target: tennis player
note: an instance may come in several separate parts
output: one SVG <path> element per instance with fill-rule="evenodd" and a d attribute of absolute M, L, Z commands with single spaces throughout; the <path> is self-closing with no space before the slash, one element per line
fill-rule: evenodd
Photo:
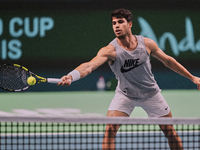
<path fill-rule="evenodd" d="M 74 70 L 67 75 L 62 77 L 62 82 L 58 83 L 58 85 L 69 86 L 71 83 L 84 77 L 103 64 L 103 63 L 108 62 L 109 66 L 116 76 L 118 83 L 116 89 L 116 93 L 108 109 L 107 116 L 110 117 L 128 117 L 136 106 L 142 107 L 145 110 L 149 117 L 172 117 L 172 115 L 169 107 L 163 96 L 161 94 L 159 86 L 157 84 L 151 71 L 150 56 L 151 55 L 156 58 L 160 61 L 167 67 L 185 77 L 189 79 L 195 84 L 197 85 L 200 91 L 200 78 L 194 76 L 179 63 L 173 58 L 164 53 L 153 40 L 137 35 L 133 35 L 131 30 L 132 26 L 132 15 L 130 11 L 126 9 L 119 9 L 114 11 L 111 15 L 112 25 L 116 38 L 112 41 L 106 46 L 100 49 L 98 53 L 91 61 L 84 63 L 79 66 Z M 174 129 L 172 125 L 160 125 L 161 130 L 163 131 L 168 140 L 169 145 L 171 149 L 176 150 L 181 150 L 183 149 L 181 140 Z M 120 125 L 107 125 L 105 135 L 103 140 L 102 149 L 115 149 L 115 136 Z"/>

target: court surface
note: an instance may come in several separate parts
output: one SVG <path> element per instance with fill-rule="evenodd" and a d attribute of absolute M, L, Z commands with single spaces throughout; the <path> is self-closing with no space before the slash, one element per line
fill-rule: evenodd
<path fill-rule="evenodd" d="M 13 92 L 0 93 L 0 116 L 4 115 L 10 116 L 14 115 L 21 116 L 34 116 L 42 115 L 65 116 L 106 116 L 108 106 L 109 106 L 110 102 L 114 95 L 114 91 L 109 92 L 87 91 L 81 92 L 29 92 L 11 93 Z M 200 91 L 196 90 L 163 90 L 162 93 L 170 107 L 174 117 L 200 117 L 200 111 L 199 107 L 200 99 Z M 131 117 L 147 117 L 146 113 L 140 108 L 136 108 L 132 113 Z"/>
<path fill-rule="evenodd" d="M 106 116 L 107 109 L 115 93 L 111 92 L 83 91 L 85 92 L 32 92 L 10 93 L 8 92 L 4 93 L 0 93 L 0 104 L 0 116 L 31 116 L 29 117 L 38 116 L 59 116 L 63 117 L 68 116 L 84 116 L 99 117 Z M 85 147 L 85 149 L 101 149 L 101 145 L 103 138 L 104 133 L 88 133 L 75 133 L 60 133 L 50 134 L 46 133 L 40 134 L 35 133 L 23 134 L 21 137 L 20 134 L 16 135 L 8 135 L 4 138 L 4 134 L 1 134 L 1 144 L 0 149 L 45 149 L 84 149 L 86 139 L 90 141 L 98 138 L 99 142 L 91 147 Z M 172 111 L 174 117 L 182 117 L 199 118 L 200 116 L 199 102 L 200 98 L 200 91 L 196 90 L 163 90 L 162 93 L 169 105 Z M 157 147 L 169 147 L 165 144 L 154 143 L 153 145 L 148 142 L 152 140 L 151 137 L 155 135 L 150 133 L 142 132 L 141 135 L 147 134 L 148 135 L 140 140 L 145 140 L 135 146 L 132 138 L 130 142 L 132 144 L 127 144 L 127 140 L 130 140 L 130 138 L 126 139 L 125 145 L 121 144 L 116 145 L 116 148 L 127 147 L 131 147 L 131 146 L 143 149 L 145 147 L 151 149 L 151 145 Z M 131 117 L 147 117 L 146 113 L 140 108 L 136 108 L 132 113 Z M 138 136 L 140 137 L 140 133 L 131 132 L 127 133 L 128 137 L 133 137 Z M 164 136 L 158 136 L 159 140 L 166 141 L 166 138 Z M 187 136 L 188 140 L 193 140 L 198 141 L 198 139 L 194 139 L 193 135 L 188 137 Z M 117 133 L 116 139 L 118 137 L 123 137 L 123 133 Z M 187 147 L 191 144 L 194 145 L 193 143 L 187 143 L 182 146 Z M 178 133 L 179 135 L 184 134 L 184 130 L 183 132 Z M 195 144 L 198 148 L 198 142 Z M 138 143 L 136 138 L 135 143 Z M 164 134 L 162 133 L 155 133 L 157 134 Z M 65 144 L 70 142 L 72 144 Z M 199 135 L 199 132 L 195 133 Z M 18 143 L 17 145 L 12 143 Z M 87 136 L 87 138 L 83 137 Z"/>

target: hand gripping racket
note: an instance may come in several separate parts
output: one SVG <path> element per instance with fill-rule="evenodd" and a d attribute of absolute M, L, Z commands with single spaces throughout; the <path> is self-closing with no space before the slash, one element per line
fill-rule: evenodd
<path fill-rule="evenodd" d="M 30 77 L 34 77 L 36 79 L 36 83 L 46 82 L 50 83 L 54 83 L 56 84 L 62 81 L 62 79 L 49 78 L 45 78 L 37 75 L 33 73 L 26 68 L 20 65 L 16 64 L 2 64 L 4 65 L 0 65 L 0 88 L 4 89 L 5 90 L 16 92 L 17 91 L 22 91 L 27 89 L 31 86 L 33 86 L 27 83 L 27 79 Z"/>

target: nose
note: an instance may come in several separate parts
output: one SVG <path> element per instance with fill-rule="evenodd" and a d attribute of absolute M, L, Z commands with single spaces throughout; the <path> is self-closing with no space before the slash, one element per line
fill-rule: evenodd
<path fill-rule="evenodd" d="M 116 23 L 115 26 L 115 28 L 119 28 L 119 23 Z"/>

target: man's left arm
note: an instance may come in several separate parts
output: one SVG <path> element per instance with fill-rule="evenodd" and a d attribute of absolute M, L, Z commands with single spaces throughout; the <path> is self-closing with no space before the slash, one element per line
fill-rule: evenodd
<path fill-rule="evenodd" d="M 161 61 L 164 65 L 177 73 L 178 73 L 183 76 L 189 79 L 195 84 L 197 85 L 199 91 L 200 89 L 200 78 L 192 75 L 188 70 L 179 63 L 172 57 L 164 53 L 153 40 L 149 39 L 146 38 L 145 41 L 146 47 L 149 53 L 154 57 Z"/>

